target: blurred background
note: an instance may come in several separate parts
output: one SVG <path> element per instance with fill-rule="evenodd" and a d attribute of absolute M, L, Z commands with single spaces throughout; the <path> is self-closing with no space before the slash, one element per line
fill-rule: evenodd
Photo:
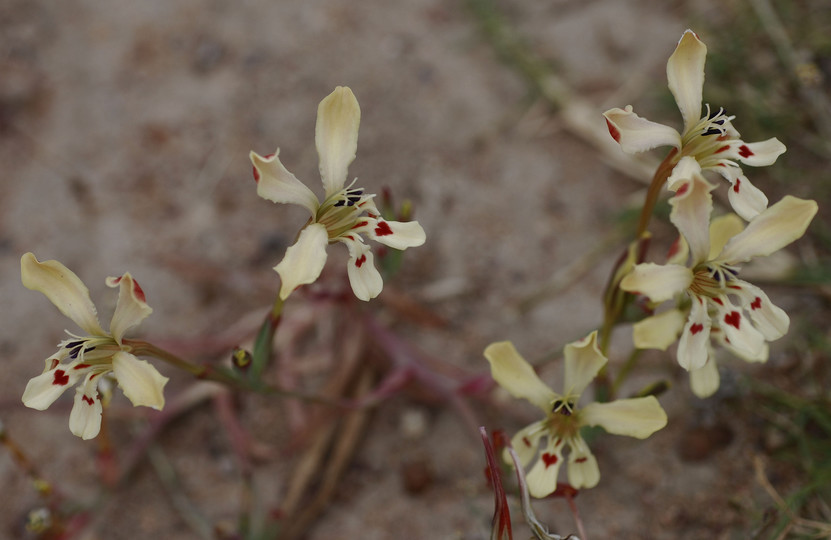
<path fill-rule="evenodd" d="M 148 456 L 118 488 L 100 491 L 101 455 L 129 456 L 148 417 L 116 392 L 110 421 L 112 449 L 76 439 L 67 429 L 70 393 L 44 413 L 28 410 L 19 402 L 24 386 L 72 325 L 43 296 L 21 287 L 18 268 L 22 252 L 63 262 L 84 280 L 106 324 L 115 302 L 103 279 L 129 270 L 140 282 L 155 313 L 142 324 L 140 336 L 190 353 L 195 362 L 228 359 L 221 339 L 249 338 L 280 286 L 274 267 L 305 221 L 304 211 L 258 199 L 247 152 L 270 153 L 278 147 L 285 167 L 321 194 L 314 141 L 316 104 L 338 85 L 351 86 L 363 109 L 357 157 L 349 174 L 372 193 L 388 187 L 398 203 L 409 199 L 428 236 L 427 245 L 407 251 L 400 271 L 370 308 L 397 320 L 396 332 L 459 373 L 474 376 L 488 371 L 481 352 L 488 343 L 510 339 L 527 358 L 541 360 L 541 375 L 557 389 L 562 367 L 556 359 L 563 345 L 597 328 L 602 316 L 601 291 L 614 261 L 632 233 L 643 191 L 663 150 L 633 159 L 610 145 L 601 112 L 631 103 L 641 116 L 679 127 L 682 122 L 666 85 L 665 64 L 685 28 L 692 27 L 708 46 L 704 100 L 737 116 L 734 124 L 748 142 L 776 136 L 789 148 L 773 167 L 745 172 L 774 202 L 786 193 L 818 200 L 821 210 L 806 238 L 794 244 L 781 269 L 757 282 L 792 316 L 791 333 L 773 346 L 769 363 L 751 367 L 736 359 L 723 361 L 722 388 L 712 399 L 696 400 L 671 353 L 646 354 L 627 392 L 662 378 L 674 386 L 662 399 L 671 424 L 645 442 L 602 436 L 593 443 L 603 476 L 599 486 L 576 499 L 590 538 L 774 538 L 807 530 L 803 519 L 831 522 L 831 413 L 829 409 L 829 158 L 831 154 L 831 11 L 826 0 L 731 0 L 694 2 L 633 0 L 303 1 L 225 1 L 118 2 L 1 0 L 0 9 L 0 292 L 2 296 L 0 414 L 6 434 L 63 494 L 68 506 L 91 510 L 72 538 L 204 538 L 234 528 L 241 503 L 240 466 L 216 401 L 202 400 L 155 434 Z M 426 397 L 415 388 L 385 400 L 372 414 L 327 506 L 301 536 L 308 538 L 489 539 L 493 497 L 483 475 L 484 459 L 478 435 L 447 400 Z M 255 503 L 277 520 L 292 469 L 303 454 L 286 400 L 250 395 L 236 401 L 240 427 L 253 440 Z M 43 503 L 8 449 L 0 452 L 0 538 L 28 538 L 26 516 Z M 481 425 L 513 431 L 533 420 L 537 412 L 496 392 L 468 398 Z M 561 535 L 576 530 L 563 500 L 537 502 L 537 515 Z M 674 238 L 665 219 L 654 223 L 653 260 Z M 610 363 L 623 364 L 632 342 L 625 327 L 617 332 Z M 187 392 L 193 381 L 163 365 L 170 396 Z M 334 246 L 325 279 L 342 282 L 345 251 Z M 302 380 L 327 368 L 315 362 L 286 368 Z M 285 308 L 315 318 L 300 295 Z M 514 500 L 515 536 L 528 536 Z M 768 483 L 761 481 L 753 460 L 763 463 Z"/>

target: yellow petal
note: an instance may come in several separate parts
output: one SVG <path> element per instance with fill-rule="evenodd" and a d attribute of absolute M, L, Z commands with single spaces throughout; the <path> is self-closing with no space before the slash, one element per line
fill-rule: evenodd
<path fill-rule="evenodd" d="M 148 362 L 137 358 L 131 354 L 122 351 L 116 353 L 113 357 L 113 372 L 126 397 L 136 406 L 145 406 L 160 410 L 164 407 L 165 402 L 163 390 L 168 378 L 163 376 Z"/>
<path fill-rule="evenodd" d="M 280 275 L 281 283 L 280 297 L 284 300 L 298 287 L 302 285 L 312 283 L 318 278 L 324 267 L 327 258 L 326 249 L 328 242 L 328 233 L 324 225 L 313 223 L 304 228 L 301 232 L 295 244 L 288 248 L 283 259 L 274 269 Z"/>
<path fill-rule="evenodd" d="M 339 86 L 319 104 L 316 128 L 316 145 L 319 157 L 319 166 L 321 176 L 327 197 L 339 191 L 343 188 L 347 175 L 348 167 L 355 158 L 360 120 L 360 107 L 350 88 Z"/>
<path fill-rule="evenodd" d="M 547 413 L 551 411 L 551 405 L 559 396 L 540 380 L 533 368 L 518 352 L 512 343 L 507 341 L 490 344 L 484 351 L 484 355 L 490 364 L 493 379 L 513 396 L 517 398 L 526 399 Z"/>
<path fill-rule="evenodd" d="M 70 270 L 61 263 L 55 260 L 50 260 L 39 262 L 32 253 L 25 253 L 21 259 L 21 271 L 22 283 L 26 288 L 43 293 L 63 314 L 71 319 L 82 329 L 90 335 L 102 336 L 106 335 L 98 321 L 95 307 L 90 298 L 88 289 L 80 279 Z"/>
<path fill-rule="evenodd" d="M 580 419 L 582 425 L 603 427 L 609 433 L 634 437 L 640 439 L 646 438 L 666 425 L 667 421 L 666 414 L 654 396 L 649 396 L 638 398 L 624 399 L 606 403 L 593 402 L 580 410 Z"/>
<path fill-rule="evenodd" d="M 147 305 L 144 293 L 138 282 L 133 279 L 128 271 L 119 277 L 108 277 L 105 282 L 110 288 L 119 287 L 119 295 L 115 311 L 110 324 L 110 331 L 116 342 L 120 344 L 124 334 L 128 329 L 139 324 L 143 320 L 152 313 L 152 309 Z"/>

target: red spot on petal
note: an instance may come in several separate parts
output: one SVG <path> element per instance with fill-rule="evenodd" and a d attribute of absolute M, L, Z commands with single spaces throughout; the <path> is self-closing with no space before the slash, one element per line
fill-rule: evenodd
<path fill-rule="evenodd" d="M 742 288 L 741 286 L 735 285 L 728 285 L 727 287 L 731 289 L 737 290 L 741 290 Z"/>
<path fill-rule="evenodd" d="M 712 153 L 717 154 L 723 152 L 729 149 L 730 147 L 729 145 L 725 145 L 719 148 L 715 151 Z"/>
<path fill-rule="evenodd" d="M 368 224 L 368 221 L 363 220 L 358 222 L 352 227 L 353 229 L 365 226 Z"/>
<path fill-rule="evenodd" d="M 694 335 L 700 332 L 704 329 L 703 325 L 699 323 L 696 323 L 690 326 L 690 332 L 693 336 Z"/>
<path fill-rule="evenodd" d="M 531 447 L 531 443 L 529 439 L 527 437 L 523 437 L 522 440 L 522 441 L 527 447 Z"/>
<path fill-rule="evenodd" d="M 88 364 L 78 364 L 72 368 L 76 370 L 83 369 L 90 367 L 90 365 Z"/>
<path fill-rule="evenodd" d="M 546 468 L 557 463 L 559 459 L 557 455 L 549 453 L 543 453 L 541 457 L 544 463 Z"/>
<path fill-rule="evenodd" d="M 58 359 L 54 358 L 53 358 L 49 369 L 54 369 L 58 366 L 60 362 Z"/>
<path fill-rule="evenodd" d="M 681 237 L 680 236 L 675 239 L 675 240 L 670 247 L 669 250 L 667 254 L 667 258 L 671 258 L 675 256 L 679 252 L 680 248 L 680 241 Z"/>
<path fill-rule="evenodd" d="M 756 310 L 756 309 L 760 309 L 762 305 L 762 301 L 760 297 L 756 297 L 754 301 L 750 304 L 751 309 Z"/>
<path fill-rule="evenodd" d="M 606 120 L 607 127 L 609 131 L 609 132 L 612 137 L 616 142 L 620 143 L 620 133 L 618 129 L 607 119 Z"/>
<path fill-rule="evenodd" d="M 360 268 L 366 261 L 366 257 L 365 255 L 361 255 L 360 257 L 356 259 L 355 264 L 356 267 Z"/>
<path fill-rule="evenodd" d="M 376 236 L 383 236 L 392 235 L 393 232 L 387 222 L 383 221 L 379 221 L 375 229 Z"/>
<path fill-rule="evenodd" d="M 755 154 L 751 151 L 747 145 L 743 145 L 739 147 L 739 155 L 743 158 L 747 158 L 754 155 Z"/>
<path fill-rule="evenodd" d="M 581 463 L 586 462 L 588 458 L 586 457 L 582 457 L 575 459 L 576 464 L 577 463 Z"/>
<path fill-rule="evenodd" d="M 722 300 L 718 298 L 711 298 L 713 299 L 711 300 L 719 305 L 723 306 L 724 304 Z"/>
<path fill-rule="evenodd" d="M 680 196 L 686 193 L 689 189 L 689 183 L 684 183 L 677 191 L 675 195 Z"/>
<path fill-rule="evenodd" d="M 260 175 L 258 170 L 255 165 L 254 167 L 253 165 L 252 170 L 254 181 L 258 183 L 260 179 Z"/>
<path fill-rule="evenodd" d="M 82 400 L 91 406 L 94 405 L 94 399 L 86 395 L 85 394 L 82 398 Z"/>
<path fill-rule="evenodd" d="M 56 370 L 54 373 L 53 385 L 63 386 L 69 383 L 69 378 L 63 370 Z"/>
<path fill-rule="evenodd" d="M 737 178 L 735 184 L 733 185 L 733 189 L 735 193 L 739 193 L 740 189 L 741 180 Z"/>
<path fill-rule="evenodd" d="M 736 329 L 740 329 L 741 315 L 738 311 L 734 311 L 725 315 L 724 320 L 725 323 L 736 328 Z"/>
<path fill-rule="evenodd" d="M 142 302 L 146 303 L 145 293 L 136 280 L 133 280 L 133 292 L 137 299 Z"/>

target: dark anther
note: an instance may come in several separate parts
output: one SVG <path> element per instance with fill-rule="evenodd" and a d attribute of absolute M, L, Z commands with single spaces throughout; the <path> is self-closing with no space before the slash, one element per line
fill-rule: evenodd
<path fill-rule="evenodd" d="M 718 135 L 722 134 L 722 130 L 717 128 L 710 128 L 702 133 L 702 136 L 717 135 Z"/>
<path fill-rule="evenodd" d="M 346 201 L 342 200 L 338 200 L 333 206 L 337 207 L 341 207 L 345 205 Z"/>
<path fill-rule="evenodd" d="M 571 416 L 571 410 L 574 405 L 563 400 L 557 400 L 553 402 L 552 408 L 552 412 L 561 414 L 565 416 Z"/>
<path fill-rule="evenodd" d="M 78 340 L 80 341 L 74 341 L 66 344 L 65 347 L 65 348 L 70 349 L 74 348 L 84 343 L 82 340 Z"/>
<path fill-rule="evenodd" d="M 73 349 L 70 353 L 69 357 L 72 359 L 76 359 L 78 355 L 83 347 L 79 345 L 79 346 Z"/>

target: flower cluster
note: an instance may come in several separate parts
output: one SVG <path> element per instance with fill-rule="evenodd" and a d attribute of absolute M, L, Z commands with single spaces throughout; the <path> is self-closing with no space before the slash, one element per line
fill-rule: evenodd
<path fill-rule="evenodd" d="M 775 138 L 756 143 L 744 143 L 732 124 L 733 116 L 727 116 L 721 108 L 714 113 L 709 106 L 702 117 L 702 92 L 706 47 L 696 34 L 687 29 L 666 65 L 669 86 L 684 119 L 683 133 L 639 117 L 628 107 L 604 112 L 609 132 L 625 152 L 638 152 L 664 145 L 674 146 L 673 168 L 665 183 L 672 194 L 670 219 L 681 235 L 666 265 L 640 263 L 619 283 L 623 290 L 644 295 L 656 304 L 675 299 L 677 306 L 635 324 L 634 339 L 636 347 L 665 349 L 679 337 L 677 358 L 680 365 L 691 372 L 691 387 L 698 396 L 710 396 L 719 387 L 719 377 L 713 357 L 711 339 L 745 360 L 760 362 L 768 359 L 768 342 L 782 337 L 788 330 L 789 318 L 761 289 L 739 278 L 741 265 L 757 257 L 768 255 L 783 248 L 803 235 L 817 211 L 816 202 L 788 196 L 768 208 L 768 198 L 746 178 L 737 162 L 753 166 L 771 165 L 786 148 Z M 701 175 L 706 170 L 716 171 L 731 183 L 728 198 L 733 209 L 747 224 L 731 213 L 713 220 L 712 185 Z"/>
<path fill-rule="evenodd" d="M 694 392 L 701 397 L 712 394 L 718 388 L 718 372 L 714 364 L 710 343 L 711 336 L 740 357 L 750 361 L 766 361 L 768 354 L 767 342 L 783 337 L 789 326 L 789 318 L 784 311 L 772 303 L 760 288 L 739 278 L 741 264 L 777 251 L 802 236 L 818 210 L 815 202 L 788 196 L 761 212 L 744 227 L 738 218 L 732 219 L 730 214 L 710 223 L 713 186 L 700 175 L 692 159 L 677 166 L 691 169 L 689 178 L 680 183 L 670 202 L 672 208 L 670 219 L 684 238 L 668 264 L 641 263 L 621 283 L 621 289 L 645 295 L 654 302 L 663 302 L 681 295 L 681 306 L 646 319 L 636 325 L 636 346 L 643 348 L 665 348 L 680 334 L 677 356 L 680 365 L 691 372 L 691 382 Z"/>
<path fill-rule="evenodd" d="M 564 390 L 562 394 L 555 393 L 541 381 L 530 364 L 524 360 L 510 342 L 498 342 L 487 347 L 484 354 L 490 364 L 493 379 L 515 397 L 526 399 L 544 412 L 544 418 L 520 430 L 512 439 L 512 444 L 524 468 L 532 463 L 527 479 L 530 495 L 544 498 L 555 491 L 564 448 L 569 448 L 567 470 L 569 482 L 573 488 L 590 488 L 598 483 L 600 476 L 597 462 L 579 431 L 585 426 L 600 426 L 610 433 L 644 439 L 667 424 L 667 416 L 654 396 L 618 400 L 607 403 L 591 403 L 579 409 L 578 403 L 583 392 L 607 362 L 597 345 L 597 331 L 581 340 L 568 344 L 564 349 Z"/>
<path fill-rule="evenodd" d="M 359 104 L 349 88 L 339 86 L 319 104 L 315 140 L 325 194 L 322 201 L 283 166 L 278 157 L 279 150 L 266 157 L 250 152 L 258 195 L 273 202 L 295 204 L 308 209 L 311 217 L 276 269 L 281 279 L 280 299 L 285 300 L 297 287 L 316 281 L 325 266 L 327 244 L 338 242 L 345 244 L 349 252 L 347 272 L 355 296 L 365 301 L 377 296 L 382 291 L 382 278 L 374 264 L 372 251 L 364 242 L 363 235 L 395 249 L 401 250 L 424 244 L 426 235 L 418 222 L 400 222 L 383 219 L 373 200 L 375 196 L 346 182 L 348 167 L 355 158 L 360 117 Z M 73 335 L 59 344 L 58 352 L 47 359 L 44 372 L 29 381 L 22 398 L 26 406 L 40 410 L 48 408 L 67 388 L 78 384 L 69 423 L 72 433 L 87 440 L 99 434 L 103 410 L 110 398 L 110 382 L 115 381 L 134 405 L 161 409 L 164 405 L 163 389 L 167 381 L 151 364 L 137 358 L 123 338 L 128 329 L 138 324 L 152 312 L 139 285 L 129 273 L 107 279 L 107 285 L 121 290 L 108 333 L 101 328 L 87 288 L 75 274 L 58 261 L 39 262 L 32 253 L 26 253 L 21 260 L 21 274 L 24 287 L 41 292 L 82 329 L 85 335 Z"/>
<path fill-rule="evenodd" d="M 254 152 L 250 153 L 258 195 L 273 202 L 295 204 L 306 208 L 310 214 L 309 222 L 302 230 L 295 244 L 288 249 L 284 258 L 275 268 L 282 281 L 280 296 L 284 300 L 299 286 L 314 282 L 323 270 L 327 258 L 326 245 L 338 242 L 346 245 L 350 255 L 347 267 L 349 280 L 356 297 L 366 301 L 379 295 L 383 286 L 381 275 L 375 267 L 371 249 L 364 243 L 362 235 L 393 248 L 401 250 L 421 245 L 425 242 L 425 234 L 418 222 L 401 222 L 384 220 L 373 202 L 374 194 L 368 194 L 361 188 L 353 187 L 355 182 L 345 186 L 348 167 L 355 158 L 361 110 L 352 91 L 345 87 L 338 87 L 321 102 L 318 109 L 315 140 L 319 159 L 319 168 L 325 192 L 324 200 L 320 201 L 315 194 L 283 166 L 279 159 L 279 149 L 269 156 L 263 157 Z"/>
<path fill-rule="evenodd" d="M 103 408 L 101 393 L 108 402 L 108 390 L 102 382 L 113 378 L 134 405 L 162 409 L 164 405 L 163 389 L 168 380 L 146 361 L 138 359 L 123 342 L 124 332 L 138 324 L 152 312 L 138 283 L 127 272 L 119 277 L 108 277 L 105 283 L 110 287 L 119 288 L 119 298 L 107 333 L 102 329 L 87 288 L 75 274 L 58 261 L 38 261 L 32 253 L 26 253 L 21 259 L 21 273 L 23 286 L 41 292 L 65 315 L 75 322 L 87 334 L 82 336 L 68 333 L 70 337 L 58 344 L 58 352 L 46 359 L 44 372 L 30 380 L 21 399 L 26 406 L 39 410 L 45 410 L 68 388 L 82 381 L 78 386 L 69 420 L 70 432 L 84 439 L 94 438 L 99 433 Z"/>

